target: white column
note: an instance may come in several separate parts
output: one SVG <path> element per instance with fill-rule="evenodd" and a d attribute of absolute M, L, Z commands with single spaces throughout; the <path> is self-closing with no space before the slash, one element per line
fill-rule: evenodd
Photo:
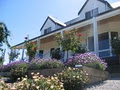
<path fill-rule="evenodd" d="M 40 38 L 38 38 L 37 41 L 37 50 L 40 50 Z"/>
<path fill-rule="evenodd" d="M 25 46 L 23 44 L 22 49 L 22 55 L 21 60 L 25 59 L 24 58 L 24 50 Z"/>
<path fill-rule="evenodd" d="M 65 31 L 61 31 L 61 35 L 63 38 L 63 32 Z M 62 50 L 61 44 L 60 46 L 60 50 Z"/>
<path fill-rule="evenodd" d="M 94 52 L 95 52 L 97 56 L 99 56 L 99 52 L 98 39 L 98 28 L 97 24 L 96 17 L 93 17 L 93 24 L 94 36 Z"/>
<path fill-rule="evenodd" d="M 110 56 L 112 56 L 112 51 L 111 40 L 111 32 L 107 33 L 109 34 L 109 44 L 110 52 Z"/>

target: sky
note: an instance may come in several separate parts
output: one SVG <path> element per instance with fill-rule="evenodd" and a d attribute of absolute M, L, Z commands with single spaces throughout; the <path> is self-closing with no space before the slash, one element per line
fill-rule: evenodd
<path fill-rule="evenodd" d="M 50 15 L 63 22 L 65 22 L 72 19 L 76 18 L 80 9 L 86 0 L 0 0 L 0 22 L 4 22 L 11 33 L 11 35 L 9 39 L 9 41 L 12 46 L 20 43 L 24 41 L 24 37 L 28 35 L 30 39 L 40 35 L 40 29 L 46 19 L 48 15 Z M 106 0 L 110 3 L 113 3 L 119 1 L 120 1 L 120 0 Z"/>

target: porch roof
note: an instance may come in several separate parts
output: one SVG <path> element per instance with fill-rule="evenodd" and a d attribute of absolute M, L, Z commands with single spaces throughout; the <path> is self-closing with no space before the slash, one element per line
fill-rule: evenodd
<path fill-rule="evenodd" d="M 65 27 L 58 29 L 55 30 L 50 32 L 51 33 L 49 33 L 42 35 L 36 37 L 29 40 L 30 41 L 37 41 L 35 40 L 40 39 L 56 34 L 54 33 L 58 33 L 62 31 L 68 30 L 72 30 L 72 29 L 84 26 L 88 25 L 92 23 L 92 18 L 88 19 L 84 19 L 80 21 L 74 23 Z M 120 7 L 113 9 L 102 13 L 97 15 L 96 18 L 97 21 L 99 21 L 104 19 L 109 18 L 113 16 L 118 15 L 120 14 L 119 11 L 120 13 Z M 11 47 L 12 48 L 18 47 L 22 47 L 24 44 L 24 42 L 20 43 Z"/>

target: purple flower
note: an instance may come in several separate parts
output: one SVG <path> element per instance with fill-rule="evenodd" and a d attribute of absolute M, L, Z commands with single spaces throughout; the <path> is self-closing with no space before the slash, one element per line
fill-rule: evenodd
<path fill-rule="evenodd" d="M 72 66 L 78 64 L 86 65 L 95 63 L 96 64 L 100 63 L 98 64 L 102 65 L 102 66 L 105 70 L 107 67 L 107 63 L 96 55 L 96 54 L 89 52 L 88 53 L 80 54 L 76 54 L 73 58 L 73 56 L 68 59 L 67 63 L 64 63 L 68 66 Z"/>

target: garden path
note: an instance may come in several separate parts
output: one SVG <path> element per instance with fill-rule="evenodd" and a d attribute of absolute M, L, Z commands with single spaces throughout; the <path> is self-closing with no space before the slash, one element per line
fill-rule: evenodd
<path fill-rule="evenodd" d="M 96 83 L 88 86 L 83 90 L 120 90 L 120 77 L 118 78 L 112 78 L 109 80 L 107 80 L 102 82 Z"/>

